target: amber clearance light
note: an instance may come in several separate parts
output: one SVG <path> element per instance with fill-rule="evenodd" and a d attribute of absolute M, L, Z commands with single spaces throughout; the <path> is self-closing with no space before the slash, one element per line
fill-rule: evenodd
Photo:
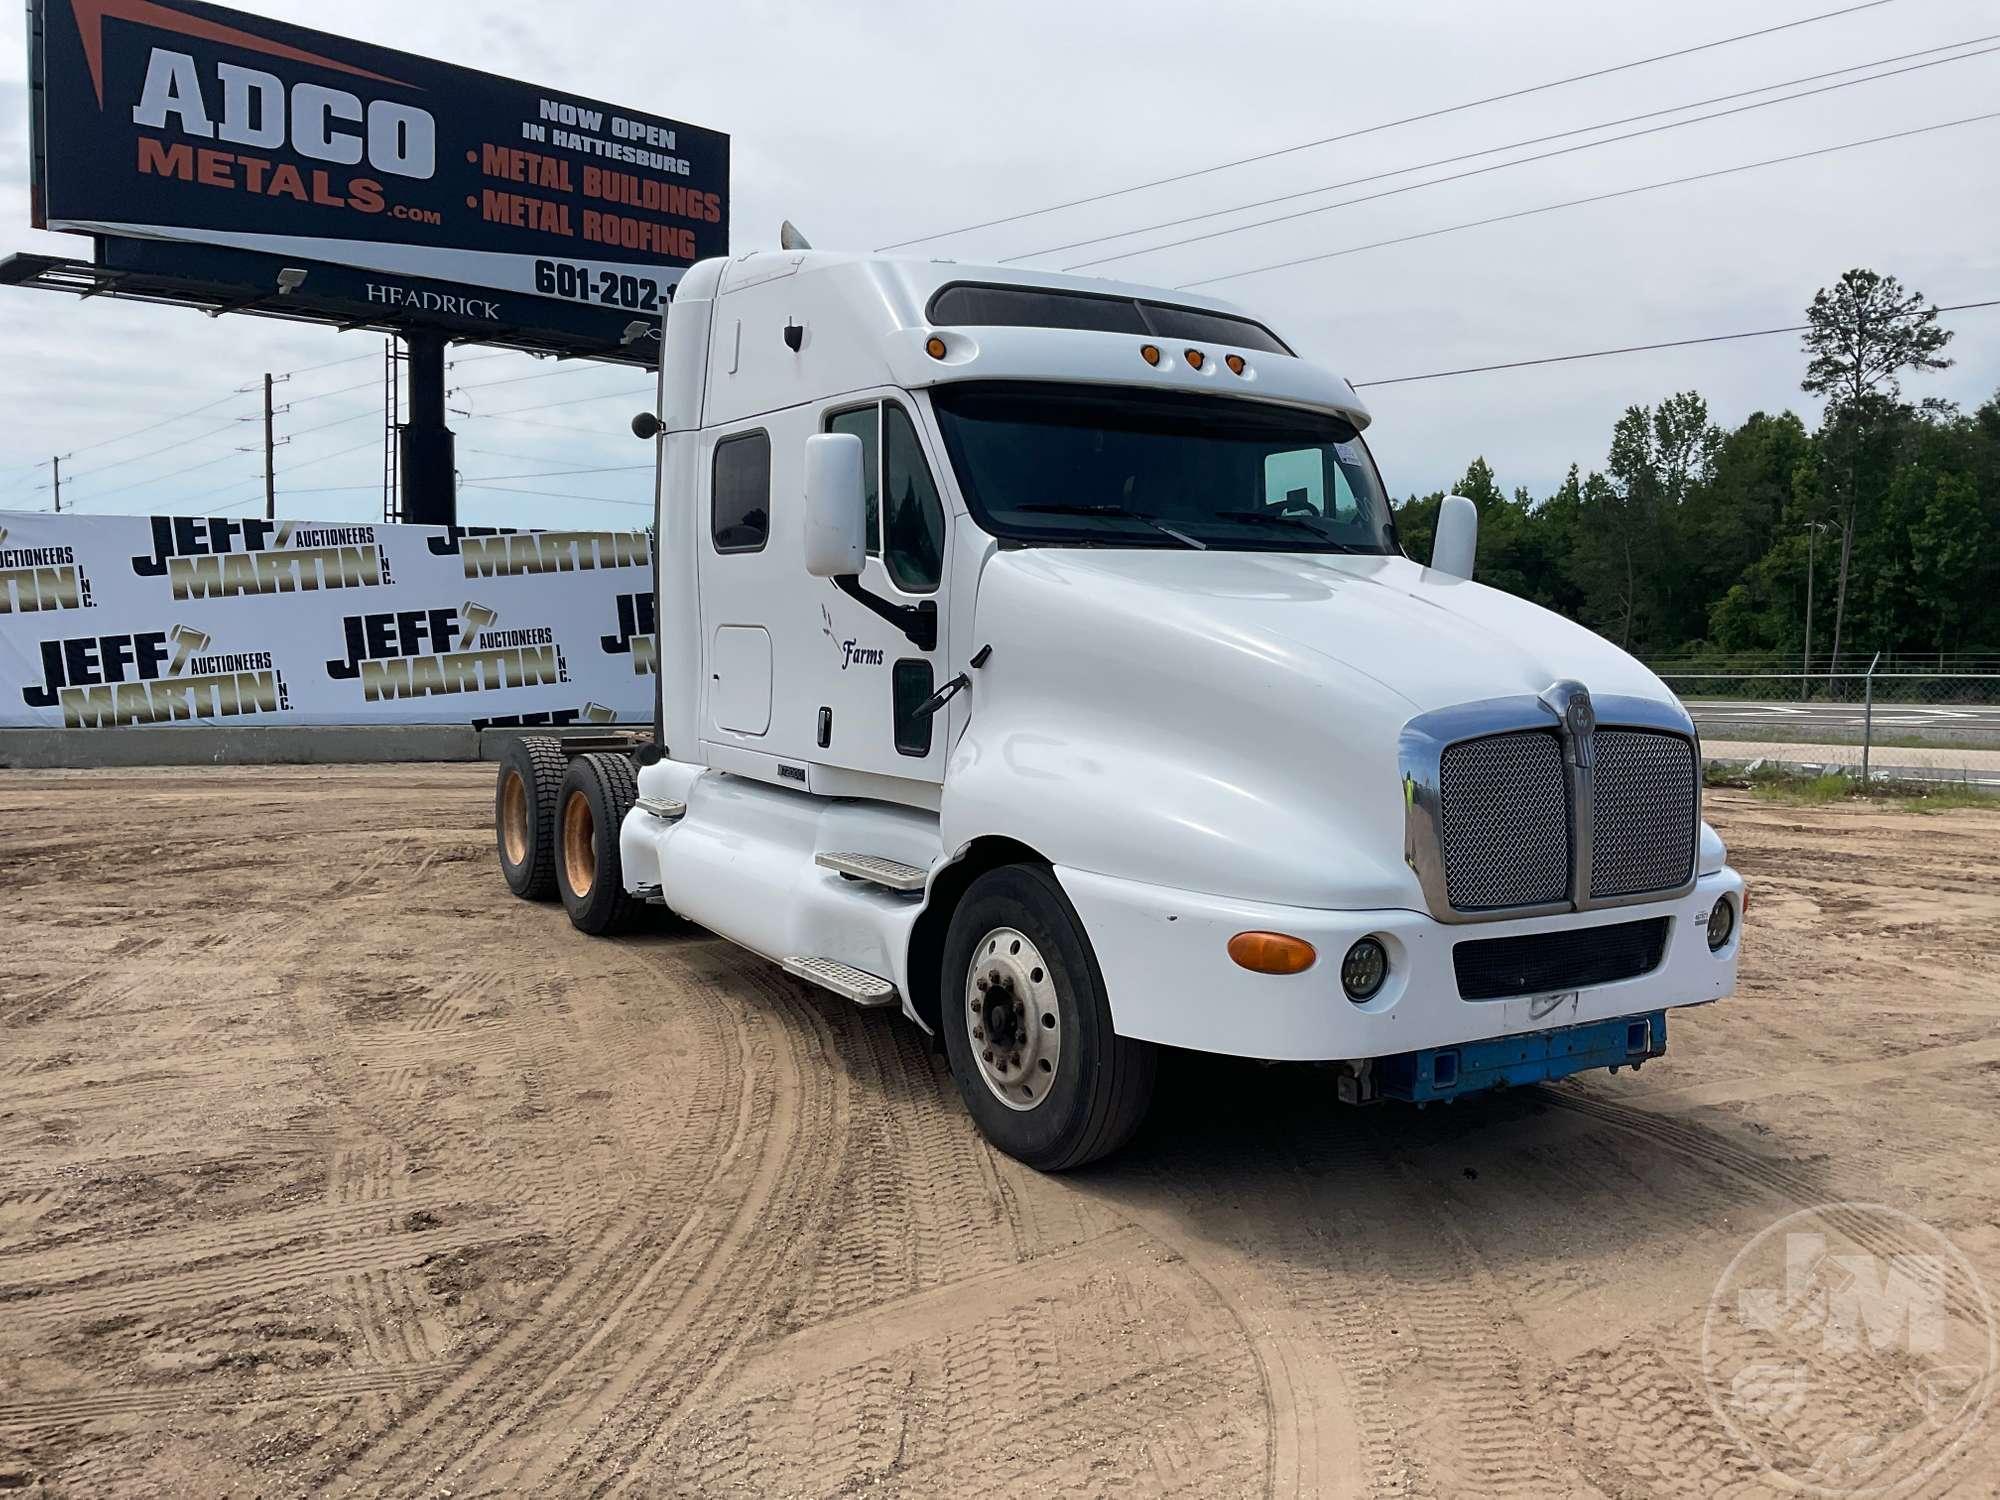
<path fill-rule="evenodd" d="M 1190 367 L 1198 371 L 1203 367 L 1206 357 L 1202 350 L 1190 348 L 1185 351 L 1185 357 Z"/>
<path fill-rule="evenodd" d="M 1233 374 L 1240 376 L 1245 373 L 1246 362 L 1240 354 L 1231 353 L 1225 356 L 1225 364 Z"/>
<path fill-rule="evenodd" d="M 1148 365 L 1157 367 L 1161 359 L 1161 352 L 1158 347 L 1151 344 L 1142 345 L 1140 352 L 1142 357 Z"/>
<path fill-rule="evenodd" d="M 939 337 L 934 335 L 927 339 L 925 347 L 927 353 L 934 359 L 942 360 L 948 351 L 945 342 Z"/>
<path fill-rule="evenodd" d="M 1288 975 L 1303 972 L 1316 961 L 1316 952 L 1312 944 L 1294 936 L 1268 931 L 1250 931 L 1236 934 L 1227 945 L 1229 955 L 1238 965 L 1254 972 L 1275 975 Z"/>

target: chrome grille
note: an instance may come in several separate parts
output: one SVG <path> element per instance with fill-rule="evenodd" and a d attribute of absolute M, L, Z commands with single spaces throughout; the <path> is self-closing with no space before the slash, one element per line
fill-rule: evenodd
<path fill-rule="evenodd" d="M 1566 784 L 1561 744 L 1554 731 L 1532 730 L 1491 735 L 1450 745 L 1440 758 L 1438 783 L 1442 850 L 1449 903 L 1459 911 L 1493 910 L 1561 902 L 1568 897 L 1571 861 Z"/>
<path fill-rule="evenodd" d="M 1606 899 L 1680 887 L 1690 878 L 1695 857 L 1696 779 L 1692 744 L 1678 735 L 1629 729 L 1602 728 L 1597 732 L 1590 897 Z"/>

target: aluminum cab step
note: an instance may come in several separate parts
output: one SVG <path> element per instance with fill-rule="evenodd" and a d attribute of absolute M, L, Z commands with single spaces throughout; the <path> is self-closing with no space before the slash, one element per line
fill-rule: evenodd
<path fill-rule="evenodd" d="M 851 878 L 901 893 L 920 893 L 926 884 L 928 872 L 924 869 L 879 856 L 848 852 L 823 852 L 816 855 L 816 864 Z"/>
<path fill-rule="evenodd" d="M 896 989 L 890 981 L 854 967 L 829 958 L 794 956 L 783 960 L 784 971 L 820 986 L 864 1008 L 874 1008 L 896 1004 L 898 998 Z"/>
<path fill-rule="evenodd" d="M 634 804 L 636 810 L 663 821 L 670 821 L 678 819 L 686 813 L 686 803 L 677 800 L 639 797 Z"/>

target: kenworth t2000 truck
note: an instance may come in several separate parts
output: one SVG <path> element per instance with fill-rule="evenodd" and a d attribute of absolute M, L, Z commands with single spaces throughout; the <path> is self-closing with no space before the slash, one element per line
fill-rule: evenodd
<path fill-rule="evenodd" d="M 1077 1166 L 1120 1146 L 1147 1109 L 1159 1047 L 1329 1064 L 1329 1099 L 1435 1101 L 1659 1056 L 1669 1009 L 1729 995 L 1735 979 L 1744 886 L 1702 817 L 1697 734 L 1675 697 L 1633 658 L 1568 620 L 1471 580 L 1477 512 L 1448 500 L 1429 565 L 1404 557 L 1365 432 L 1370 414 L 1346 380 L 1295 355 L 1280 332 L 1226 304 L 1135 286 L 1016 270 L 791 250 L 698 263 L 679 286 L 664 332 L 658 412 L 633 424 L 658 446 L 657 725 L 635 756 L 524 739 L 500 769 L 496 816 L 501 865 L 519 895 L 560 894 L 577 928 L 601 934 L 660 904 L 858 1005 L 894 1007 L 942 1043 L 968 1110 L 997 1147 L 1044 1170 Z"/>

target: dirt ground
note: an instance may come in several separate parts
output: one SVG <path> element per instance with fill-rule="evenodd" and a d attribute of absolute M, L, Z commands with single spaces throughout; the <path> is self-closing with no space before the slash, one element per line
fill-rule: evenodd
<path fill-rule="evenodd" d="M 1888 1204 L 1941 1229 L 2000 1293 L 2000 810 L 1920 815 L 1711 797 L 1709 809 L 1753 887 L 1742 990 L 1733 1001 L 1676 1016 L 1669 1056 L 1643 1069 L 1428 1110 L 1336 1108 L 1326 1072 L 1179 1059 L 1136 1147 L 1090 1172 L 1044 1179 L 985 1149 L 917 1030 L 892 1015 L 854 1010 L 699 931 L 671 926 L 613 942 L 573 934 L 559 909 L 511 900 L 490 849 L 490 767 L 0 773 L 0 1486 L 56 1494 L 1606 1496 L 1781 1493 L 1723 1426 L 1700 1376 L 1703 1320 L 1718 1279 L 1751 1237 L 1796 1209 L 1839 1199 Z M 1923 1494 L 2000 1494 L 2000 1412 Z M 1880 1370 L 1864 1360 L 1847 1373 L 1862 1407 Z"/>

